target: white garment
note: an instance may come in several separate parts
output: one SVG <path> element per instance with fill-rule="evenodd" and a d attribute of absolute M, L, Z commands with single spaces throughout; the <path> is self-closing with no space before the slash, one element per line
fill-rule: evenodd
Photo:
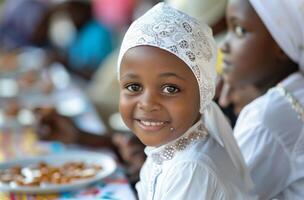
<path fill-rule="evenodd" d="M 265 200 L 275 198 L 282 200 L 304 200 L 304 121 L 299 117 L 301 112 L 296 112 L 290 101 L 279 92 L 276 88 L 272 88 L 268 92 L 245 107 L 241 113 L 237 122 L 234 132 L 235 136 L 243 154 L 252 176 L 255 185 L 255 189 L 259 196 L 259 199 Z M 302 74 L 298 72 L 288 77 L 280 83 L 298 102 L 302 107 L 303 112 L 304 100 L 304 78 Z"/>
<path fill-rule="evenodd" d="M 193 141 L 183 150 L 172 152 L 173 158 L 165 160 L 159 163 L 156 155 L 163 155 L 164 149 L 168 148 L 181 138 L 174 140 L 166 145 L 157 148 L 148 146 L 145 150 L 147 157 L 146 161 L 140 173 L 140 180 L 136 186 L 140 200 L 241 200 L 254 199 L 245 192 L 243 181 L 230 158 L 225 150 L 214 138 L 207 136 Z M 200 126 L 202 121 L 200 121 L 181 137 L 187 137 L 195 130 Z"/>

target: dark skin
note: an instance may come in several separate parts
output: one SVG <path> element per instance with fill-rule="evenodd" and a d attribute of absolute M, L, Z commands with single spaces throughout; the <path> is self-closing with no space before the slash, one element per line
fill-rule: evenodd
<path fill-rule="evenodd" d="M 252 101 L 261 95 L 261 94 L 255 87 L 251 85 L 247 85 L 238 87 L 233 87 L 227 83 L 225 82 L 221 91 L 220 97 L 218 102 L 220 106 L 225 108 L 231 105 L 233 106 L 233 111 L 236 116 L 238 116 L 243 108 Z"/>
<path fill-rule="evenodd" d="M 274 40 L 261 20 L 247 0 L 231 0 L 228 4 L 226 16 L 228 27 L 227 37 L 221 47 L 224 57 L 224 64 L 223 68 L 224 72 L 224 80 L 233 87 L 240 87 L 246 85 L 253 85 L 262 95 L 270 88 L 274 86 L 285 78 L 290 74 L 298 70 L 297 66 L 281 49 Z"/>
<path fill-rule="evenodd" d="M 110 134 L 102 135 L 98 135 L 87 133 L 83 131 L 78 129 L 70 118 L 61 115 L 53 108 L 37 108 L 35 111 L 37 122 L 37 129 L 36 131 L 41 140 L 55 140 L 60 141 L 67 144 L 77 143 L 88 146 L 95 147 L 106 147 L 113 148 L 114 146 L 109 135 Z"/>
<path fill-rule="evenodd" d="M 198 83 L 191 69 L 180 59 L 176 56 L 166 51 L 159 48 L 148 46 L 138 46 L 128 50 L 125 54 L 122 60 L 120 72 L 120 102 L 119 104 L 120 112 L 125 123 L 145 145 L 152 146 L 160 146 L 179 137 L 196 122 L 198 121 L 200 116 L 199 109 L 200 101 Z M 169 130 L 173 127 L 174 131 Z M 149 124 L 154 122 L 154 125 Z"/>

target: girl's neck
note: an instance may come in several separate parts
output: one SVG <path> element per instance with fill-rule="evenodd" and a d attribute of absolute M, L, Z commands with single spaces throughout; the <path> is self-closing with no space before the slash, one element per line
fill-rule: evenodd
<path fill-rule="evenodd" d="M 272 77 L 267 80 L 265 80 L 264 84 L 258 85 L 256 85 L 256 86 L 261 93 L 262 94 L 266 93 L 269 89 L 275 86 L 286 78 L 291 74 L 298 71 L 299 69 L 298 65 L 294 63 L 290 63 L 290 62 L 287 64 L 282 65 L 284 66 L 279 66 L 276 73 L 274 73 Z"/>
<path fill-rule="evenodd" d="M 166 143 L 162 144 L 158 146 L 153 146 L 156 148 L 158 148 L 170 145 L 172 143 L 173 143 L 179 139 L 183 137 L 188 133 L 193 131 L 197 129 L 196 128 L 200 125 L 200 121 L 204 121 L 202 120 L 202 116 L 200 113 L 197 119 L 198 120 L 195 120 L 191 127 L 190 127 L 181 135 L 179 137 L 172 140 Z"/>

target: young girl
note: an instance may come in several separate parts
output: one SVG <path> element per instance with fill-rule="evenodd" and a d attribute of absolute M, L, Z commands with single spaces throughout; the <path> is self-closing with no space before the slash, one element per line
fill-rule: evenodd
<path fill-rule="evenodd" d="M 236 200 L 252 199 L 249 193 L 251 186 L 249 175 L 241 154 L 233 137 L 231 129 L 219 109 L 212 101 L 215 85 L 215 71 L 214 66 L 216 55 L 216 49 L 211 30 L 205 25 L 183 13 L 170 7 L 163 3 L 159 3 L 131 25 L 124 38 L 122 45 L 118 62 L 119 80 L 121 89 L 120 96 L 120 110 L 125 123 L 146 146 L 147 159 L 140 173 L 140 181 L 135 185 L 140 199 L 171 200 L 215 199 Z"/>
<path fill-rule="evenodd" d="M 265 1 L 259 0 L 231 0 L 228 5 L 227 14 L 227 19 L 229 30 L 227 38 L 223 45 L 225 80 L 231 85 L 235 87 L 247 85 L 253 85 L 264 95 L 258 98 L 244 108 L 239 117 L 234 132 L 252 176 L 259 199 L 286 199 L 291 200 L 304 199 L 304 81 L 303 73 L 304 69 L 304 0 L 269 0 Z"/>

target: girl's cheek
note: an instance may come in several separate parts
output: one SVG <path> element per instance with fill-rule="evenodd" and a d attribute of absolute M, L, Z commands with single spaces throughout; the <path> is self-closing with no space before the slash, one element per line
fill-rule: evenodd
<path fill-rule="evenodd" d="M 128 98 L 121 96 L 120 98 L 119 109 L 124 122 L 127 123 L 131 120 L 132 116 L 132 111 L 134 110 L 134 106 L 131 100 Z"/>

